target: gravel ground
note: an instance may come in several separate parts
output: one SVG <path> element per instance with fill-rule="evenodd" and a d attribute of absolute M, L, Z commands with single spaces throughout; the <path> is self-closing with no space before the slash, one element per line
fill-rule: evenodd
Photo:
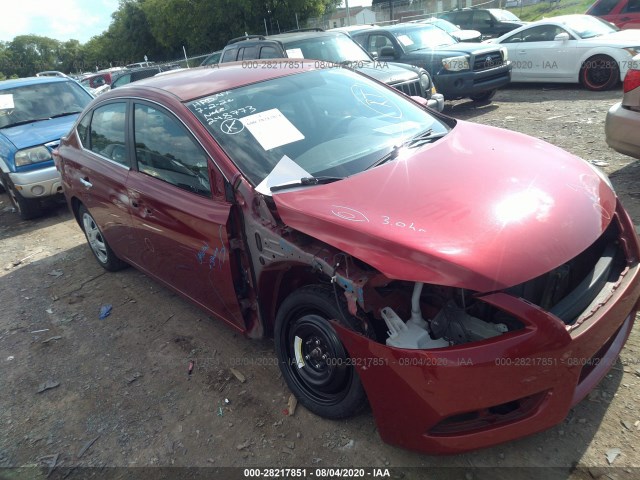
<path fill-rule="evenodd" d="M 207 478 L 243 477 L 243 470 L 215 470 L 224 467 L 365 467 L 388 468 L 392 478 L 498 479 L 523 478 L 639 478 L 640 336 L 635 328 L 616 366 L 591 395 L 574 408 L 563 423 L 545 432 L 499 446 L 458 456 L 437 457 L 413 453 L 381 443 L 370 411 L 347 421 L 328 421 L 312 415 L 301 406 L 287 416 L 289 392 L 279 372 L 271 340 L 250 341 L 132 268 L 113 274 L 104 272 L 94 260 L 79 228 L 64 205 L 52 205 L 44 218 L 23 223 L 10 210 L 7 195 L 0 197 L 0 467 L 41 466 L 45 469 L 0 469 L 0 478 L 77 478 L 112 475 L 116 478 L 128 478 L 132 471 L 105 467 L 210 467 L 202 470 L 152 470 L 153 478 L 203 475 Z M 636 223 L 640 225 L 640 195 L 638 162 L 610 150 L 603 139 L 606 110 L 621 97 L 621 91 L 588 92 L 577 87 L 517 85 L 497 93 L 492 104 L 480 107 L 465 101 L 449 102 L 445 112 L 453 117 L 527 133 L 564 148 L 604 168 Z M 111 303 L 112 315 L 99 320 L 100 307 Z M 187 375 L 188 361 L 197 360 L 192 375 Z"/>

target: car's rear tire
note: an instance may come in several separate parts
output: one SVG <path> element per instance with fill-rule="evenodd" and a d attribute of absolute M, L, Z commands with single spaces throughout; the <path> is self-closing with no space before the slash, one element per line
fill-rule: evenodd
<path fill-rule="evenodd" d="M 497 89 L 492 89 L 494 90 L 490 90 L 473 95 L 469 96 L 471 100 L 477 103 L 489 103 L 495 95 L 497 91 Z"/>
<path fill-rule="evenodd" d="M 28 198 L 24 197 L 20 193 L 6 176 L 3 176 L 2 183 L 14 208 L 23 220 L 29 220 L 41 216 L 43 211 L 40 199 Z"/>
<path fill-rule="evenodd" d="M 601 54 L 592 56 L 583 63 L 579 74 L 580 82 L 586 89 L 594 91 L 601 91 L 613 88 L 617 85 L 620 79 L 620 72 L 617 62 L 611 57 Z"/>
<path fill-rule="evenodd" d="M 329 320 L 333 319 L 351 329 L 358 329 L 359 321 L 350 315 L 342 301 L 338 305 L 336 296 L 331 287 L 319 285 L 309 285 L 296 290 L 285 299 L 278 311 L 275 326 L 275 345 L 280 367 L 287 384 L 302 405 L 319 416 L 332 419 L 346 418 L 360 412 L 367 404 L 366 394 L 352 361 Z"/>
<path fill-rule="evenodd" d="M 80 205 L 78 212 L 78 217 L 80 221 L 80 225 L 84 232 L 91 250 L 98 263 L 106 270 L 111 271 L 117 271 L 125 268 L 128 264 L 117 257 L 110 247 L 103 235 L 94 219 L 84 205 Z"/>

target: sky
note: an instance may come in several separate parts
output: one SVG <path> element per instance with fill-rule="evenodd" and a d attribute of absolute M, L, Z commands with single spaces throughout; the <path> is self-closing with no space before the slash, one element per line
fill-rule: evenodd
<path fill-rule="evenodd" d="M 0 31 L 0 41 L 11 41 L 16 36 L 20 35 L 33 34 L 47 37 L 62 41 L 74 39 L 84 43 L 94 36 L 100 34 L 107 29 L 111 21 L 111 14 L 118 9 L 119 0 L 4 0 L 2 6 L 2 27 Z"/>
<path fill-rule="evenodd" d="M 107 29 L 111 21 L 111 14 L 118 9 L 119 0 L 4 0 L 2 7 L 2 27 L 0 31 L 0 41 L 10 41 L 18 35 L 34 34 L 51 38 L 61 41 L 75 39 L 85 44 L 91 37 L 100 34 Z M 371 5 L 371 0 L 349 0 L 349 6 Z"/>

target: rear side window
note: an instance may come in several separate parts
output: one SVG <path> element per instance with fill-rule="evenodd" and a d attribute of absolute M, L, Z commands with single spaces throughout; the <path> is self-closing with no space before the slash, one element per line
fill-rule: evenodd
<path fill-rule="evenodd" d="M 622 12 L 625 13 L 640 13 L 640 0 L 628 0 L 628 1 L 627 5 L 623 8 Z"/>
<path fill-rule="evenodd" d="M 260 58 L 262 59 L 281 58 L 281 55 L 277 49 L 272 46 L 265 46 L 261 48 L 260 54 Z"/>
<path fill-rule="evenodd" d="M 127 84 L 131 82 L 131 74 L 126 74 L 117 78 L 112 84 L 112 88 L 114 88 Z"/>
<path fill-rule="evenodd" d="M 171 116 L 163 111 L 145 104 L 134 104 L 134 129 L 136 158 L 139 171 L 193 193 L 204 196 L 211 196 L 211 191 L 208 170 L 208 157 L 186 129 L 175 117 Z"/>
<path fill-rule="evenodd" d="M 603 0 L 596 2 L 589 13 L 596 16 L 609 14 L 617 5 L 619 2 L 619 0 Z"/>
<path fill-rule="evenodd" d="M 221 61 L 221 63 L 226 62 L 231 62 L 236 60 L 236 57 L 237 49 L 233 48 L 224 52 Z"/>
<path fill-rule="evenodd" d="M 250 46 L 252 47 L 247 47 L 239 49 L 238 60 L 252 60 L 257 58 L 257 48 L 254 46 Z"/>
<path fill-rule="evenodd" d="M 132 75 L 131 82 L 135 81 L 150 77 L 156 75 L 158 72 L 157 68 L 153 70 L 145 70 L 137 72 L 134 72 Z"/>
<path fill-rule="evenodd" d="M 472 29 L 483 29 L 491 26 L 492 20 L 493 20 L 489 12 L 480 10 L 473 12 L 473 21 L 471 25 Z"/>
<path fill-rule="evenodd" d="M 90 140 L 89 149 L 94 152 L 115 162 L 128 167 L 129 165 L 127 158 L 125 146 L 125 121 L 126 103 L 114 103 L 96 108 L 93 113 L 90 126 Z"/>

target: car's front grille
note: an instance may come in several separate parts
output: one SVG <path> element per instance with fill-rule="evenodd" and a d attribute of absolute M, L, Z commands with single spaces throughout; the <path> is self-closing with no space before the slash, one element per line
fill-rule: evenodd
<path fill-rule="evenodd" d="M 397 89 L 409 96 L 423 96 L 419 80 L 413 80 L 411 81 L 403 82 L 401 83 L 391 84 L 392 87 Z"/>
<path fill-rule="evenodd" d="M 474 60 L 473 71 L 480 71 L 489 69 L 497 67 L 502 65 L 503 61 L 500 51 L 495 51 L 476 55 Z"/>
<path fill-rule="evenodd" d="M 509 289 L 509 293 L 525 299 L 537 305 L 555 315 L 568 325 L 572 325 L 600 293 L 608 282 L 614 282 L 618 280 L 625 266 L 624 254 L 618 240 L 618 229 L 616 221 L 612 221 L 610 225 L 602 236 L 582 253 L 568 262 L 539 277 Z"/>

